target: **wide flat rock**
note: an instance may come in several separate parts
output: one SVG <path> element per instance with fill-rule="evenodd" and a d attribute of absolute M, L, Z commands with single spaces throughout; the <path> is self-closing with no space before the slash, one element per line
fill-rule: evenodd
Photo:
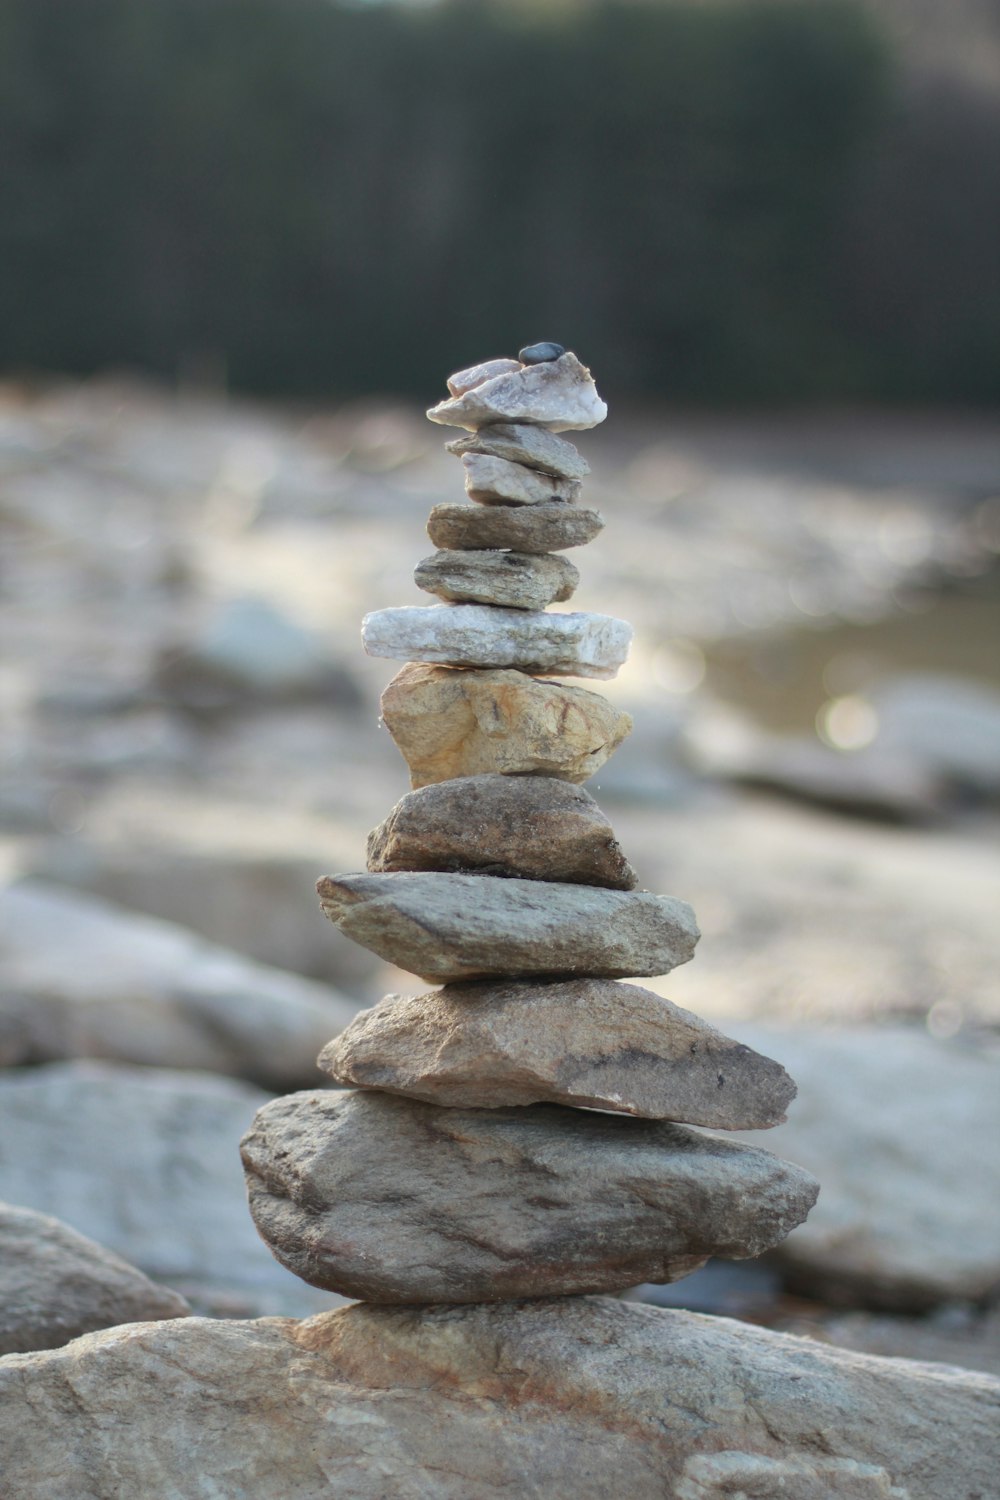
<path fill-rule="evenodd" d="M 470 453 L 487 454 L 525 465 L 556 477 L 582 480 L 590 471 L 590 466 L 573 444 L 544 428 L 528 424 L 498 423 L 452 440 L 445 445 L 447 452 L 460 456 Z"/>
<path fill-rule="evenodd" d="M 527 505 L 557 501 L 573 502 L 582 488 L 578 481 L 554 477 L 510 460 L 477 452 L 465 454 L 462 461 L 465 472 L 465 489 L 471 500 L 488 505 L 499 504 Z"/>
<path fill-rule="evenodd" d="M 134 1266 L 50 1215 L 0 1202 L 0 1354 L 55 1348 L 87 1332 L 125 1323 L 184 1317 L 190 1309 L 184 1298 L 166 1287 L 156 1285 Z"/>
<path fill-rule="evenodd" d="M 965 1043 L 934 1040 L 922 1028 L 898 1026 L 829 1028 L 742 1026 L 739 1033 L 757 1047 L 771 1051 L 796 1075 L 801 1095 L 790 1120 L 775 1135 L 775 1147 L 818 1174 L 825 1187 L 815 1217 L 781 1250 L 786 1272 L 796 1286 L 824 1298 L 901 1309 L 921 1309 L 946 1301 L 982 1302 L 995 1297 L 1000 1289 L 1000 1065 L 995 1052 L 977 1050 Z"/>
<path fill-rule="evenodd" d="M 723 1129 L 759 1129 L 781 1123 L 796 1087 L 780 1065 L 726 1036 L 697 1017 L 643 988 L 607 980 L 583 978 L 566 982 L 499 981 L 451 986 L 420 996 L 390 996 L 371 1010 L 364 1011 L 320 1054 L 319 1066 L 342 1085 L 385 1090 L 444 1106 L 497 1108 L 545 1102 L 585 1107 Z"/>
<path fill-rule="evenodd" d="M 0 1462 L 7 1500 L 181 1500 L 244 1495 L 251 1474 L 253 1500 L 498 1500 L 502 1496 L 544 1500 L 845 1500 L 993 1500 L 1000 1461 L 1000 1380 L 948 1367 L 861 1355 L 725 1319 L 589 1297 L 460 1307 L 380 1308 L 359 1304 L 301 1322 L 183 1320 L 96 1333 L 59 1351 L 0 1360 Z"/>
<path fill-rule="evenodd" d="M 510 670 L 460 670 L 410 663 L 394 676 L 381 695 L 381 718 L 410 769 L 412 787 L 485 773 L 512 775 L 536 774 L 575 783 L 584 782 L 604 764 L 632 730 L 632 717 L 593 691 L 535 678 Z"/>
<path fill-rule="evenodd" d="M 553 602 L 565 602 L 571 597 L 579 581 L 579 571 L 567 559 L 551 554 L 539 555 L 499 550 L 459 551 L 440 550 L 417 565 L 413 576 L 417 586 L 450 602 L 470 602 L 533 610 L 543 609 Z"/>
<path fill-rule="evenodd" d="M 431 408 L 426 414 L 431 421 L 475 430 L 497 422 L 526 423 L 545 427 L 554 432 L 590 429 L 607 417 L 607 406 L 599 397 L 590 372 L 571 351 L 556 360 L 497 375 Z"/>
<path fill-rule="evenodd" d="M 638 879 L 620 850 L 609 821 L 585 789 L 552 777 L 480 775 L 449 780 L 409 792 L 368 838 L 367 868 L 372 872 L 435 870 L 465 872 L 631 889 Z"/>
<path fill-rule="evenodd" d="M 350 873 L 320 879 L 318 889 L 324 913 L 349 937 L 390 962 L 430 981 L 454 981 L 495 976 L 576 975 L 615 978 L 664 974 L 691 959 L 699 934 L 692 909 L 682 900 L 650 893 L 474 875 L 420 872 L 383 874 Z"/>
<path fill-rule="evenodd" d="M 641 1282 L 675 1281 L 714 1255 L 749 1258 L 776 1244 L 809 1212 L 819 1187 L 809 1174 L 763 1151 L 672 1125 L 542 1105 L 515 1109 L 445 1109 L 379 1092 L 314 1092 L 284 1096 L 261 1108 L 241 1145 L 251 1212 L 261 1236 L 283 1264 L 311 1284 L 377 1303 L 475 1302 L 620 1289 Z"/>
<path fill-rule="evenodd" d="M 613 678 L 626 659 L 633 632 L 627 621 L 591 613 L 548 613 L 470 604 L 427 606 L 408 606 L 378 610 L 365 616 L 361 626 L 364 649 L 370 656 L 460 667 L 513 668 L 533 675 L 552 674 L 604 679 Z"/>
<path fill-rule="evenodd" d="M 543 553 L 562 550 L 587 544 L 599 534 L 605 523 L 598 512 L 572 506 L 564 502 L 551 502 L 528 507 L 511 505 L 485 507 L 473 504 L 438 504 L 431 509 L 427 525 L 428 536 L 437 547 L 456 549 L 508 548 L 530 553 Z"/>

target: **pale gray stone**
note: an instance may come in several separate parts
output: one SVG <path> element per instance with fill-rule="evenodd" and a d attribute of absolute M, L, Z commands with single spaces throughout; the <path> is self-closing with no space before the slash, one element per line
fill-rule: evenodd
<path fill-rule="evenodd" d="M 489 380 L 501 375 L 513 373 L 521 369 L 521 361 L 512 358 L 498 357 L 461 370 L 449 376 L 446 383 L 451 396 L 460 396 Z"/>
<path fill-rule="evenodd" d="M 166 1287 L 158 1286 L 126 1261 L 50 1215 L 0 1202 L 0 1355 L 59 1347 L 82 1334 L 126 1323 L 185 1317 L 190 1309 L 184 1297 Z"/>
<path fill-rule="evenodd" d="M 552 674 L 604 679 L 612 678 L 627 658 L 633 631 L 626 621 L 591 613 L 548 613 L 470 605 L 413 606 L 385 609 L 366 615 L 361 626 L 365 652 L 376 657 L 462 667 L 511 668 L 534 675 Z"/>
<path fill-rule="evenodd" d="M 819 1187 L 808 1173 L 765 1152 L 675 1125 L 547 1106 L 507 1109 L 445 1109 L 382 1092 L 311 1092 L 285 1096 L 261 1108 L 241 1146 L 252 1214 L 260 1234 L 282 1264 L 313 1285 L 377 1303 L 474 1302 L 622 1289 L 642 1281 L 670 1283 L 714 1256 L 751 1258 L 776 1245 L 810 1210 Z"/>
<path fill-rule="evenodd" d="M 475 429 L 498 422 L 529 423 L 557 431 L 590 429 L 606 419 L 607 407 L 598 395 L 590 372 L 571 351 L 556 360 L 523 368 L 488 380 L 463 394 L 441 402 L 427 412 L 428 419 L 443 424 Z"/>
<path fill-rule="evenodd" d="M 590 472 L 590 466 L 572 443 L 544 428 L 528 424 L 498 423 L 452 440 L 445 445 L 447 451 L 458 456 L 469 453 L 491 454 L 561 478 L 581 480 Z"/>
<path fill-rule="evenodd" d="M 533 610 L 544 609 L 553 602 L 565 602 L 571 597 L 579 581 L 579 572 L 567 559 L 551 554 L 535 555 L 513 551 L 464 551 L 442 550 L 417 565 L 414 575 L 417 586 L 450 602 L 470 602 Z"/>
<path fill-rule="evenodd" d="M 432 508 L 427 525 L 428 536 L 437 547 L 457 549 L 510 548 L 529 553 L 543 553 L 562 550 L 587 544 L 599 534 L 605 523 L 600 513 L 575 507 L 562 501 L 529 506 L 498 506 L 486 507 L 474 504 L 437 505 Z"/>
<path fill-rule="evenodd" d="M 550 776 L 483 774 L 446 780 L 409 792 L 368 836 L 367 865 L 370 872 L 437 870 L 556 881 L 632 890 L 638 880 L 616 840 L 609 821 L 585 789 Z"/>
<path fill-rule="evenodd" d="M 582 488 L 578 481 L 556 478 L 503 458 L 472 451 L 463 457 L 466 491 L 472 500 L 485 504 L 519 504 L 526 505 L 559 501 L 573 502 Z"/>
<path fill-rule="evenodd" d="M 673 897 L 573 885 L 446 873 L 357 874 L 324 877 L 317 885 L 324 913 L 349 937 L 391 962 L 430 981 L 453 981 L 494 976 L 583 975 L 613 978 L 663 974 L 691 959 L 699 934 L 690 905 Z"/>
<path fill-rule="evenodd" d="M 303 1322 L 182 1320 L 93 1334 L 63 1350 L 0 1360 L 0 1462 L 7 1500 L 180 1500 L 244 1495 L 250 1475 L 255 1500 L 497 1500 L 500 1495 L 561 1500 L 969 1500 L 993 1500 L 1000 1463 L 999 1380 L 959 1369 L 863 1355 L 722 1318 L 640 1307 L 604 1297 L 455 1307 L 381 1308 L 359 1304 Z"/>
<path fill-rule="evenodd" d="M 582 978 L 566 982 L 499 981 L 451 986 L 420 996 L 392 996 L 362 1014 L 320 1053 L 319 1066 L 342 1085 L 388 1091 L 449 1107 L 495 1108 L 544 1102 L 579 1106 L 720 1129 L 762 1129 L 782 1122 L 796 1087 L 782 1067 L 648 990 L 607 980 Z"/>

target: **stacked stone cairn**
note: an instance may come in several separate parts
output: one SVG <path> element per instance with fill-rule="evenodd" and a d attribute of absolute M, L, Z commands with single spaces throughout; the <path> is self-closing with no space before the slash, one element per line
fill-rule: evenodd
<path fill-rule="evenodd" d="M 559 345 L 541 344 L 458 373 L 429 419 L 468 430 L 448 447 L 465 466 L 468 503 L 433 507 L 427 530 L 438 551 L 416 567 L 416 582 L 444 604 L 381 610 L 365 617 L 362 639 L 369 654 L 406 661 L 381 698 L 384 723 L 409 765 L 412 789 L 369 837 L 367 870 L 320 880 L 322 910 L 349 938 L 438 987 L 430 993 L 387 997 L 323 1049 L 318 1065 L 342 1087 L 282 1096 L 260 1110 L 242 1146 L 252 1212 L 259 1231 L 279 1260 L 310 1284 L 376 1304 L 470 1303 L 606 1292 L 682 1278 L 713 1256 L 740 1259 L 768 1251 L 806 1217 L 818 1190 L 808 1173 L 761 1150 L 703 1131 L 762 1129 L 779 1123 L 796 1087 L 781 1067 L 650 991 L 621 979 L 664 974 L 691 958 L 699 933 L 687 903 L 641 890 L 605 816 L 582 785 L 626 737 L 632 721 L 601 696 L 552 677 L 612 678 L 626 657 L 632 630 L 624 621 L 589 613 L 545 612 L 573 594 L 579 574 L 561 553 L 594 539 L 604 521 L 575 502 L 589 467 L 561 431 L 592 428 L 607 415 L 588 370 Z"/>

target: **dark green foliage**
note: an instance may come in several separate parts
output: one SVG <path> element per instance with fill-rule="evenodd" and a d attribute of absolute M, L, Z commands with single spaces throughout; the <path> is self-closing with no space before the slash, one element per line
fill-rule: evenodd
<path fill-rule="evenodd" d="M 878 230 L 877 172 L 891 124 L 887 54 L 858 10 L 845 3 L 594 4 L 572 13 L 534 14 L 467 0 L 416 11 L 338 6 L 320 0 L 0 0 L 0 359 L 6 368 L 79 370 L 126 363 L 173 375 L 198 362 L 223 361 L 233 386 L 264 391 L 438 390 L 442 369 L 539 339 L 559 339 L 595 364 L 607 388 L 715 401 L 855 393 L 981 395 L 1000 380 L 985 351 L 998 332 L 1000 307 L 968 328 L 967 298 L 927 338 L 921 380 L 909 380 L 912 327 L 867 312 L 873 285 L 894 284 L 906 244 Z M 911 283 L 947 279 L 947 260 Z"/>

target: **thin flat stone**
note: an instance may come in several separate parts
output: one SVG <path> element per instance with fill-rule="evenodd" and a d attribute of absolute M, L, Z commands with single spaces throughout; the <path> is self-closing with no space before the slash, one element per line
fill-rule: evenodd
<path fill-rule="evenodd" d="M 485 507 L 473 504 L 438 504 L 431 509 L 426 531 L 436 547 L 464 550 L 491 548 L 507 548 L 537 554 L 563 550 L 587 544 L 599 534 L 606 523 L 599 513 L 559 502 L 530 506 L 497 506 Z"/>
<path fill-rule="evenodd" d="M 497 376 L 458 396 L 445 400 L 426 413 L 433 422 L 475 430 L 497 422 L 531 423 L 556 431 L 590 429 L 607 417 L 607 406 L 599 397 L 590 372 L 571 351 L 557 359 Z"/>
<path fill-rule="evenodd" d="M 449 391 L 453 397 L 461 396 L 488 380 L 520 370 L 521 364 L 518 360 L 502 357 L 479 363 L 450 375 L 446 382 Z"/>
<path fill-rule="evenodd" d="M 676 898 L 635 891 L 625 892 L 578 885 L 461 874 L 422 873 L 353 873 L 324 877 L 317 885 L 323 911 L 347 937 L 399 967 L 434 983 L 498 976 L 575 975 L 614 978 L 661 975 L 691 959 L 699 934 L 692 907 Z"/>
<path fill-rule="evenodd" d="M 511 551 L 457 551 L 445 549 L 419 562 L 413 575 L 417 586 L 450 602 L 470 602 L 539 611 L 554 602 L 565 602 L 571 597 L 579 581 L 579 572 L 567 559 L 550 554 L 537 555 Z"/>
<path fill-rule="evenodd" d="M 572 502 L 579 493 L 581 487 L 578 481 L 553 477 L 519 463 L 481 453 L 467 453 L 462 460 L 466 475 L 465 484 L 466 492 L 472 500 L 485 504 L 504 504 L 527 505 L 561 500 Z"/>
<path fill-rule="evenodd" d="M 369 656 L 460 667 L 511 668 L 533 675 L 552 674 L 604 679 L 613 678 L 627 657 L 633 628 L 623 620 L 591 613 L 547 613 L 469 604 L 422 607 L 412 606 L 380 610 L 366 615 L 361 625 L 364 648 Z"/>
<path fill-rule="evenodd" d="M 689 1012 L 641 987 L 584 977 L 566 982 L 499 981 L 451 986 L 421 996 L 391 996 L 360 1014 L 321 1052 L 317 1065 L 343 1086 L 383 1090 L 447 1107 L 495 1108 L 551 1102 L 729 1130 L 761 1129 L 782 1123 L 796 1085 L 779 1064 L 729 1038 Z"/>
<path fill-rule="evenodd" d="M 367 865 L 369 872 L 420 871 L 461 872 L 592 885 L 618 889 L 633 889 L 638 879 L 619 847 L 609 821 L 585 789 L 548 776 L 476 775 L 445 781 L 409 792 L 368 838 Z"/>
<path fill-rule="evenodd" d="M 382 720 L 410 768 L 412 787 L 494 772 L 514 777 L 532 773 L 578 784 L 596 773 L 632 730 L 632 718 L 598 693 L 505 670 L 459 670 L 411 663 L 400 670 L 387 686 L 381 697 Z"/>
<path fill-rule="evenodd" d="M 470 453 L 487 454 L 512 461 L 560 478 L 582 480 L 590 471 L 590 466 L 572 443 L 543 428 L 529 424 L 497 423 L 449 441 L 445 446 L 447 452 L 460 456 Z"/>
<path fill-rule="evenodd" d="M 816 1198 L 817 1184 L 807 1172 L 766 1152 L 673 1125 L 543 1106 L 505 1110 L 450 1110 L 382 1093 L 314 1091 L 277 1098 L 259 1111 L 241 1146 L 252 1216 L 263 1239 L 281 1263 L 310 1284 L 375 1303 L 466 1303 L 615 1290 L 645 1282 L 668 1282 L 688 1274 L 712 1254 L 740 1260 L 772 1248 L 804 1219 Z"/>

